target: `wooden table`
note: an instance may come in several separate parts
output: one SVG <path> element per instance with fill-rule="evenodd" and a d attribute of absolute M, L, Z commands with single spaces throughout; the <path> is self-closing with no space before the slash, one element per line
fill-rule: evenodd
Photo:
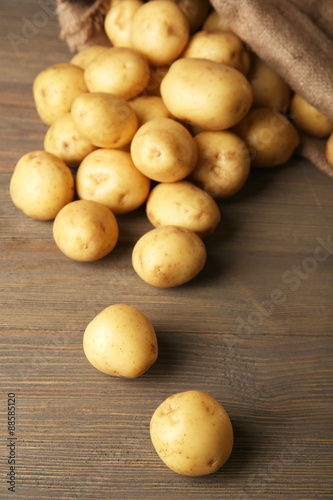
<path fill-rule="evenodd" d="M 138 238 L 151 228 L 143 209 L 118 217 L 121 238 L 115 250 L 107 257 L 91 264 L 71 261 L 56 248 L 52 236 L 52 223 L 31 220 L 13 206 L 7 189 L 15 164 L 24 153 L 42 148 L 46 129 L 37 116 L 32 95 L 32 82 L 39 71 L 55 63 L 71 60 L 65 43 L 58 39 L 58 23 L 51 9 L 44 16 L 45 6 L 54 7 L 55 1 L 1 0 L 1 74 L 1 144 L 0 297 L 1 387 L 0 410 L 0 499 L 139 499 L 150 500 L 217 499 L 239 500 L 262 499 L 332 499 L 332 384 L 333 182 L 308 162 L 295 157 L 285 166 L 267 170 L 253 170 L 241 193 L 220 203 L 222 222 L 214 234 L 207 238 L 208 260 L 204 271 L 190 283 L 175 289 L 156 289 L 142 282 L 131 267 L 131 251 Z M 234 426 L 235 444 L 230 460 L 218 473 L 196 479 L 178 475 L 167 468 L 156 455 L 149 437 L 149 421 L 156 407 L 172 393 L 199 388 L 216 398 L 227 410 Z M 117 379 L 101 374 L 88 363 L 82 349 L 82 335 L 87 324 L 102 308 L 120 301 L 135 306 L 150 318 L 159 338 L 159 359 L 147 373 L 135 380 Z M 10 393 L 15 393 L 16 414 L 15 449 L 7 428 L 7 400 Z M 9 456 L 12 449 L 16 458 L 15 493 L 8 491 Z"/>

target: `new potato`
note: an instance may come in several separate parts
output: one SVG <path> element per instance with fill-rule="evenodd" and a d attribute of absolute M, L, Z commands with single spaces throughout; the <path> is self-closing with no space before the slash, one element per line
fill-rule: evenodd
<path fill-rule="evenodd" d="M 70 63 L 79 67 L 85 70 L 88 66 L 93 60 L 94 59 L 103 52 L 108 50 L 108 47 L 101 45 L 94 45 L 83 49 L 73 56 L 73 57 L 70 62 Z"/>
<path fill-rule="evenodd" d="M 323 138 L 328 137 L 333 131 L 333 121 L 309 103 L 302 97 L 298 94 L 294 94 L 291 100 L 290 107 L 290 111 L 293 123 L 302 131 L 314 137 Z"/>
<path fill-rule="evenodd" d="M 138 129 L 147 122 L 153 119 L 158 118 L 172 118 L 172 115 L 166 107 L 161 97 L 149 95 L 143 95 L 137 97 L 129 102 L 129 104 L 136 114 L 138 119 Z"/>
<path fill-rule="evenodd" d="M 136 0 L 124 0 L 116 5 L 112 6 L 105 17 L 104 28 L 107 36 L 114 46 L 125 47 L 131 47 L 131 22 L 136 12 L 143 4 L 143 2 Z"/>

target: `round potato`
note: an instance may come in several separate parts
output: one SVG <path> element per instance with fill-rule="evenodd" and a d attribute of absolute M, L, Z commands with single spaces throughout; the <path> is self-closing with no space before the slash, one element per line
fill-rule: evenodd
<path fill-rule="evenodd" d="M 56 244 L 61 251 L 68 257 L 74 260 L 81 261 L 94 261 L 102 258 L 112 251 L 117 242 L 119 233 L 117 221 L 114 215 L 108 207 L 97 202 L 85 200 L 77 200 L 68 204 L 60 210 L 55 219 L 53 225 L 53 236 Z"/>
<path fill-rule="evenodd" d="M 328 162 L 333 166 L 333 133 L 332 133 L 327 141 L 326 146 L 326 157 Z"/>
<path fill-rule="evenodd" d="M 124 47 L 112 47 L 95 58 L 85 70 L 84 77 L 88 88 L 90 92 L 106 92 L 123 98 L 127 100 L 134 98 L 142 92 L 148 83 L 150 76 L 149 66 L 146 58 L 135 49 Z"/>
<path fill-rule="evenodd" d="M 210 234 L 214 231 L 220 220 L 220 211 L 218 206 L 211 196 L 201 189 L 186 180 L 173 183 L 161 183 L 154 187 L 147 200 L 146 211 L 149 221 L 156 227 L 168 225 L 174 225 L 184 227 L 194 232 L 202 238 Z"/>
<path fill-rule="evenodd" d="M 129 104 L 136 114 L 138 119 L 138 129 L 147 122 L 154 119 L 159 118 L 172 118 L 172 115 L 166 107 L 161 97 L 155 96 L 143 95 L 136 98 L 128 102 Z"/>
<path fill-rule="evenodd" d="M 208 0 L 170 0 L 177 4 L 184 13 L 188 20 L 191 33 L 197 31 L 205 20 L 209 12 L 211 6 Z M 149 0 L 154 1 L 156 0 Z"/>
<path fill-rule="evenodd" d="M 173 63 L 161 84 L 161 95 L 167 107 L 173 116 L 191 125 L 195 125 L 205 130 L 223 130 L 231 127 L 240 121 L 248 112 L 252 104 L 252 92 L 251 87 L 245 76 L 237 70 L 224 64 L 202 59 L 182 58 Z"/>
<path fill-rule="evenodd" d="M 119 148 L 131 142 L 138 126 L 136 114 L 123 98 L 107 93 L 86 93 L 77 97 L 73 103 L 71 112 L 75 126 L 80 134 L 97 147 L 106 148 Z"/>
<path fill-rule="evenodd" d="M 108 12 L 105 18 L 104 27 L 107 36 L 114 46 L 123 47 L 131 47 L 131 22 L 136 12 L 143 4 L 143 2 L 136 0 L 123 0 L 123 1 L 112 7 Z"/>
<path fill-rule="evenodd" d="M 13 203 L 28 216 L 34 219 L 43 220 L 49 220 L 54 219 L 58 212 L 67 204 L 72 201 L 74 194 L 74 182 L 72 174 L 68 167 L 63 161 L 52 154 L 44 151 L 34 151 L 25 155 L 18 161 L 10 182 L 10 193 Z"/>
<path fill-rule="evenodd" d="M 195 136 L 195 141 L 197 145 L 198 155 L 198 160 L 195 168 L 190 177 L 191 181 L 211 195 L 214 199 L 220 199 L 230 197 L 239 191 L 247 180 L 250 170 L 250 158 L 248 149 L 245 143 L 234 133 L 227 131 L 204 131 Z"/>
<path fill-rule="evenodd" d="M 166 118 L 157 118 L 147 122 L 138 130 L 133 139 L 131 145 L 131 151 L 132 159 L 136 167 L 145 175 L 151 179 L 160 182 L 172 182 L 180 180 L 189 175 L 194 169 L 197 159 L 197 153 L 195 141 L 189 132 L 184 126 L 172 119 Z"/>
<path fill-rule="evenodd" d="M 249 55 L 245 50 L 243 42 L 241 41 L 239 37 L 232 33 L 226 33 L 219 31 L 208 31 L 202 30 L 194 34 L 190 39 L 185 49 L 182 54 L 182 57 L 204 59 L 208 59 L 216 62 L 225 64 L 239 70 L 244 74 L 248 73 L 250 60 Z"/>
<path fill-rule="evenodd" d="M 200 237 L 190 230 L 176 226 L 160 226 L 143 235 L 138 241 L 134 247 L 132 255 L 132 261 L 133 267 L 137 274 L 147 283 L 153 286 L 163 288 L 167 288 L 179 286 L 191 280 L 201 271 L 205 264 L 206 258 L 206 249 Z"/>
<path fill-rule="evenodd" d="M 156 0 L 158 1 L 149 2 L 140 7 L 135 14 L 132 20 L 131 27 L 131 45 L 142 53 L 146 55 L 149 61 L 152 66 L 166 65 L 173 61 L 180 55 L 187 43 L 189 36 L 189 23 L 183 11 L 174 3 L 166 0 Z"/>
<path fill-rule="evenodd" d="M 290 109 L 291 118 L 294 124 L 302 131 L 314 137 L 323 138 L 328 137 L 333 131 L 333 121 L 318 110 L 298 94 L 294 94 L 291 100 Z"/>
<path fill-rule="evenodd" d="M 158 345 L 155 331 L 151 323 L 145 315 L 137 309 L 131 306 L 123 304 L 114 304 L 101 311 L 87 326 L 84 333 L 83 344 L 85 354 L 89 362 L 98 370 L 109 375 L 130 378 L 138 377 L 148 370 L 158 357 Z"/>
<path fill-rule="evenodd" d="M 90 153 L 96 149 L 96 147 L 78 133 L 73 121 L 71 113 L 66 113 L 55 120 L 49 128 L 44 139 L 44 150 L 53 154 L 64 161 L 69 167 L 77 167 L 80 162 Z"/>
<path fill-rule="evenodd" d="M 252 160 L 252 164 L 257 167 L 273 167 L 284 163 L 289 160 L 299 143 L 299 136 L 296 129 L 286 117 L 277 111 L 266 108 L 257 108 L 251 110 L 245 118 L 238 124 L 234 128 L 235 133 L 239 135 L 247 145 L 251 152 Z"/>
<path fill-rule="evenodd" d="M 85 70 L 94 59 L 103 52 L 108 50 L 108 47 L 101 45 L 94 45 L 83 49 L 76 54 L 74 56 L 71 60 L 70 63 L 81 68 Z"/>
<path fill-rule="evenodd" d="M 281 112 L 285 112 L 289 106 L 291 93 L 291 89 L 285 82 L 269 65 L 254 54 L 252 54 L 251 68 L 247 76 L 252 88 L 253 94 L 253 108 L 264 107 L 275 109 Z"/>
<path fill-rule="evenodd" d="M 162 81 L 168 71 L 170 66 L 166 64 L 166 66 L 151 67 L 150 70 L 150 78 L 148 82 L 144 91 L 144 95 L 148 95 L 161 97 L 160 86 Z"/>
<path fill-rule="evenodd" d="M 38 74 L 33 83 L 33 95 L 37 111 L 42 121 L 50 126 L 60 115 L 70 112 L 73 101 L 79 95 L 88 91 L 84 78 L 84 73 L 83 69 L 68 63 L 60 63 L 47 68 Z"/>
<path fill-rule="evenodd" d="M 230 419 L 226 411 L 218 401 L 206 393 L 195 390 L 174 394 L 161 403 L 152 416 L 150 424 L 150 434 L 153 445 L 161 460 L 173 471 L 180 474 L 190 476 L 199 476 L 213 473 L 220 469 L 228 459 L 233 447 L 233 431 Z"/>
<path fill-rule="evenodd" d="M 203 30 L 212 31 L 218 30 L 224 32 L 230 32 L 232 31 L 229 24 L 222 15 L 218 14 L 214 9 L 208 16 L 205 21 L 203 25 Z"/>
<path fill-rule="evenodd" d="M 108 149 L 99 149 L 86 157 L 79 166 L 76 178 L 76 188 L 79 198 L 96 201 L 107 206 L 116 214 L 126 213 L 134 210 L 144 203 L 149 193 L 150 187 L 150 180 L 145 176 L 134 166 L 130 154 L 124 151 Z"/>

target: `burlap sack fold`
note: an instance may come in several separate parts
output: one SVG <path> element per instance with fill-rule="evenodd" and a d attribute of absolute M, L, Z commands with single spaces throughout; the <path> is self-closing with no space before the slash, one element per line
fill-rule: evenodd
<path fill-rule="evenodd" d="M 298 93 L 314 106 L 333 120 L 333 0 L 210 0 L 213 6 L 228 22 L 235 33 L 257 54 L 279 73 L 294 91 Z M 110 5 L 110 0 L 58 0 L 58 16 L 61 29 L 61 38 L 65 40 L 73 52 L 94 44 L 110 45 L 103 29 L 104 17 Z M 333 167 L 327 162 L 325 154 L 326 141 L 312 138 L 302 134 L 300 146 L 296 152 L 314 163 L 321 170 L 333 178 Z"/>

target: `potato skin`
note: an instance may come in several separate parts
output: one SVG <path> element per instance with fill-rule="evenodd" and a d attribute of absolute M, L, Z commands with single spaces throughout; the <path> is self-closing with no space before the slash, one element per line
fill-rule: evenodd
<path fill-rule="evenodd" d="M 191 280 L 201 271 L 205 264 L 206 260 L 206 248 L 199 236 L 187 229 L 176 226 L 161 226 L 154 229 L 145 234 L 139 239 L 134 247 L 132 255 L 132 261 L 133 267 L 136 272 L 144 281 L 153 286 L 163 288 L 167 288 L 179 286 Z"/>
<path fill-rule="evenodd" d="M 136 0 L 124 0 L 115 5 L 111 4 L 111 7 L 105 18 L 104 27 L 107 36 L 114 46 L 123 47 L 131 47 L 131 22 L 136 12 L 143 4 L 143 2 Z"/>
<path fill-rule="evenodd" d="M 71 60 L 70 63 L 81 68 L 85 70 L 90 63 L 99 55 L 103 52 L 108 50 L 108 47 L 101 45 L 93 45 L 82 50 L 75 54 Z"/>
<path fill-rule="evenodd" d="M 328 162 L 333 166 L 333 132 L 328 139 L 326 145 L 326 157 Z"/>
<path fill-rule="evenodd" d="M 138 377 L 148 370 L 158 357 L 158 345 L 155 330 L 146 316 L 136 308 L 125 304 L 114 304 L 101 311 L 87 326 L 84 333 L 83 344 L 85 354 L 89 362 L 98 370 L 109 375 L 130 378 Z"/>
<path fill-rule="evenodd" d="M 138 119 L 138 129 L 147 122 L 153 119 L 160 118 L 172 118 L 172 115 L 166 107 L 161 97 L 149 95 L 143 95 L 137 97 L 129 102 L 129 104 L 136 114 Z"/>
<path fill-rule="evenodd" d="M 175 394 L 166 399 L 155 411 L 151 419 L 150 428 L 150 434 L 153 445 L 161 460 L 173 471 L 180 474 L 190 476 L 199 476 L 214 473 L 227 461 L 231 453 L 233 445 L 233 429 L 228 415 L 222 406 L 213 397 L 201 391 L 192 390 Z"/>
<path fill-rule="evenodd" d="M 298 94 L 294 94 L 291 100 L 290 107 L 291 118 L 294 124 L 302 131 L 314 137 L 321 138 L 327 138 L 333 131 L 333 121 L 318 110 Z"/>

